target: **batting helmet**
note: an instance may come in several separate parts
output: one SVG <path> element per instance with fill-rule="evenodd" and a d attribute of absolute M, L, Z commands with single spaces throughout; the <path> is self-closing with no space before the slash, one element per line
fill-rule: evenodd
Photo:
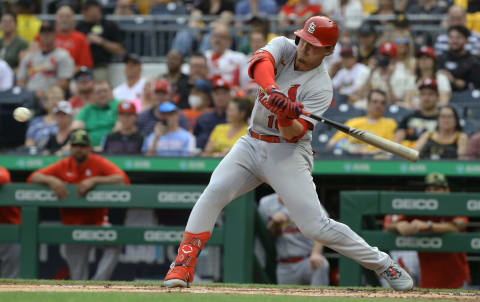
<path fill-rule="evenodd" d="M 297 37 L 296 42 L 298 44 L 299 37 L 310 44 L 317 47 L 328 46 L 333 46 L 337 43 L 338 37 L 338 27 L 336 22 L 327 17 L 323 16 L 315 16 L 308 19 L 305 23 L 303 28 L 296 31 L 294 33 Z"/>

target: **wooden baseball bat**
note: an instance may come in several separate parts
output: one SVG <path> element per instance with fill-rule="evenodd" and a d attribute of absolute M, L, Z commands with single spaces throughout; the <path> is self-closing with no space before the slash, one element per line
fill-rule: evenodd
<path fill-rule="evenodd" d="M 305 110 L 302 110 L 302 114 L 308 117 L 312 118 L 337 129 L 347 134 L 367 143 L 386 151 L 399 156 L 412 162 L 418 161 L 419 157 L 419 151 L 409 148 L 397 143 L 384 138 L 378 136 L 367 131 L 360 130 L 325 118 L 320 116 L 315 115 Z"/>

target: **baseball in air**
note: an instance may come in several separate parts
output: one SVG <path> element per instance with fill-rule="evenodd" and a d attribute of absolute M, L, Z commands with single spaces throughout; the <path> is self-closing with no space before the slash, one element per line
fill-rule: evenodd
<path fill-rule="evenodd" d="M 27 108 L 23 107 L 17 107 L 13 112 L 13 116 L 16 121 L 20 122 L 24 122 L 28 121 L 31 117 L 32 116 L 32 112 Z"/>

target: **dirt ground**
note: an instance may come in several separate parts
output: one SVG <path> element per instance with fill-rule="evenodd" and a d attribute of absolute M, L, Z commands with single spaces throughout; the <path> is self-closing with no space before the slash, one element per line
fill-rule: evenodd
<path fill-rule="evenodd" d="M 253 288 L 231 287 L 201 286 L 201 285 L 183 289 L 168 289 L 163 287 L 126 285 L 68 285 L 34 284 L 0 284 L 0 292 L 8 291 L 55 292 L 120 292 L 143 293 L 166 293 L 170 292 L 181 293 L 218 294 L 235 294 L 278 295 L 305 296 L 317 296 L 326 297 L 330 296 L 341 297 L 350 297 L 371 298 L 375 297 L 384 298 L 407 298 L 414 299 L 418 298 L 427 299 L 448 299 L 462 301 L 480 301 L 480 293 L 472 292 L 443 292 L 423 290 L 417 290 L 406 292 L 396 292 L 388 290 L 375 290 L 361 289 L 341 288 L 337 289 L 287 288 Z"/>

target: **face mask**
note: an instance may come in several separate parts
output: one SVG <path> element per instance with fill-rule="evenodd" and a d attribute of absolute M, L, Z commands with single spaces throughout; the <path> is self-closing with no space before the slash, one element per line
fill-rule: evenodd
<path fill-rule="evenodd" d="M 201 106 L 202 102 L 202 98 L 200 96 L 196 95 L 189 95 L 188 102 L 190 106 L 192 109 L 196 109 Z"/>

